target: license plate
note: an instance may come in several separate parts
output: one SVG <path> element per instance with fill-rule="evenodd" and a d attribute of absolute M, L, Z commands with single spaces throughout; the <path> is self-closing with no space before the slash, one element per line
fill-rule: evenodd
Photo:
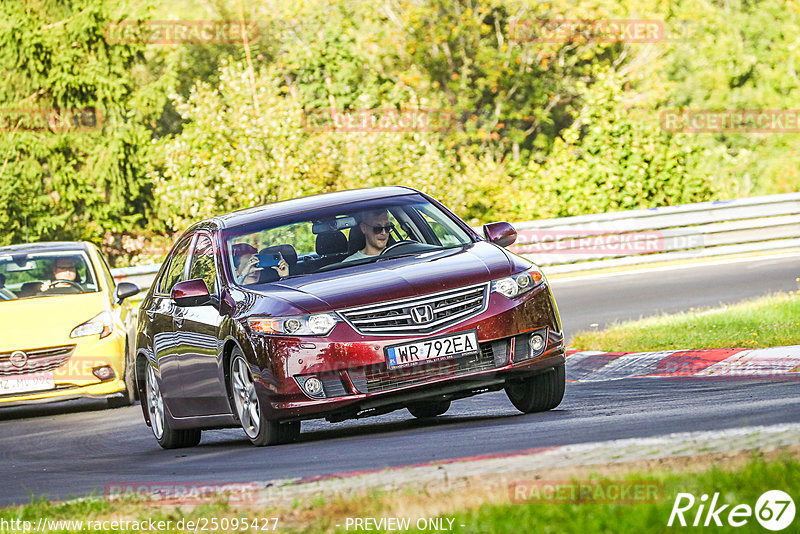
<path fill-rule="evenodd" d="M 422 341 L 393 346 L 386 349 L 387 363 L 389 368 L 395 368 L 411 366 L 419 363 L 445 359 L 450 359 L 469 354 L 474 354 L 478 352 L 478 346 L 477 335 L 475 330 L 463 333 L 427 339 Z"/>
<path fill-rule="evenodd" d="M 52 372 L 39 372 L 27 374 L 4 376 L 0 377 L 0 395 L 55 389 L 54 377 Z"/>

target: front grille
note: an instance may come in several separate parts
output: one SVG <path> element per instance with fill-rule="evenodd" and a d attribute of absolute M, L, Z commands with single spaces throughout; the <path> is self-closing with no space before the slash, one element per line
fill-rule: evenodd
<path fill-rule="evenodd" d="M 362 334 L 383 335 L 410 335 L 431 334 L 474 316 L 485 310 L 488 302 L 488 284 L 475 285 L 422 296 L 385 302 L 343 310 L 340 313 L 356 331 Z"/>
<path fill-rule="evenodd" d="M 496 359 L 500 360 L 505 358 L 507 341 L 503 340 L 480 344 L 480 352 L 474 355 L 461 357 L 450 360 L 441 360 L 401 369 L 388 369 L 385 363 L 374 364 L 349 370 L 350 379 L 357 390 L 363 393 L 375 393 L 423 383 L 432 380 L 454 377 L 480 371 L 493 369 L 498 365 Z M 495 352 L 502 353 L 502 357 Z"/>
<path fill-rule="evenodd" d="M 53 370 L 65 363 L 70 357 L 75 349 L 76 345 L 68 345 L 55 347 L 29 350 L 24 351 L 27 360 L 20 366 L 14 363 L 20 359 L 11 357 L 18 351 L 0 353 L 0 376 L 19 375 Z"/>

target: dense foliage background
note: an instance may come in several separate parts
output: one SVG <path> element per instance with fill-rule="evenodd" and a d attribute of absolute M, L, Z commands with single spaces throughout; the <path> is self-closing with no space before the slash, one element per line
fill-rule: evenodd
<path fill-rule="evenodd" d="M 298 195 L 379 184 L 408 184 L 435 195 L 473 224 L 499 219 L 515 221 L 800 190 L 797 134 L 668 133 L 659 126 L 659 112 L 669 109 L 793 109 L 798 101 L 800 6 L 790 1 L 596 0 L 560 5 L 513 0 L 297 0 L 136 1 L 128 0 L 0 0 L 0 227 L 0 244 L 47 239 L 88 239 L 104 245 L 116 265 L 147 262 L 162 253 L 174 234 L 201 217 Z M 655 19 L 664 21 L 666 38 L 656 43 L 572 42 L 554 43 L 526 42 L 512 38 L 514 20 L 562 19 Z M 122 21 L 183 20 L 237 20 L 257 23 L 258 35 L 244 44 L 166 44 L 118 43 L 109 38 L 108 25 Z M 315 127 L 312 119 L 329 110 L 433 110 L 445 119 L 435 128 L 401 132 L 354 132 Z M 63 128 L 33 124 L 34 110 L 55 110 L 65 117 L 85 109 L 97 109 L 96 128 Z"/>

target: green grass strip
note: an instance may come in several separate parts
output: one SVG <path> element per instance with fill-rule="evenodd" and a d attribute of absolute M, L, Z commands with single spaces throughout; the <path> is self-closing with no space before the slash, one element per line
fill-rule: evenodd
<path fill-rule="evenodd" d="M 722 307 L 655 316 L 643 319 L 613 324 L 603 331 L 578 333 L 569 345 L 580 350 L 621 351 L 650 351 L 684 349 L 723 348 L 759 348 L 800 344 L 800 293 L 792 292 L 775 294 Z"/>

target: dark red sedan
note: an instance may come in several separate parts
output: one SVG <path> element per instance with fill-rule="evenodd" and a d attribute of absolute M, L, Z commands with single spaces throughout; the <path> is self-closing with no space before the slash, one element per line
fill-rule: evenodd
<path fill-rule="evenodd" d="M 446 413 L 452 400 L 503 388 L 516 408 L 527 413 L 552 409 L 561 402 L 565 388 L 563 335 L 556 305 L 544 275 L 534 264 L 503 249 L 517 238 L 513 227 L 504 221 L 485 225 L 483 238 L 435 199 L 407 187 L 385 187 L 332 193 L 289 200 L 216 217 L 194 225 L 175 243 L 140 308 L 137 336 L 137 375 L 144 416 L 162 448 L 197 445 L 203 429 L 241 426 L 254 445 L 268 445 L 296 440 L 302 420 L 324 418 L 332 422 L 375 415 L 406 408 L 416 417 L 433 417 Z"/>

